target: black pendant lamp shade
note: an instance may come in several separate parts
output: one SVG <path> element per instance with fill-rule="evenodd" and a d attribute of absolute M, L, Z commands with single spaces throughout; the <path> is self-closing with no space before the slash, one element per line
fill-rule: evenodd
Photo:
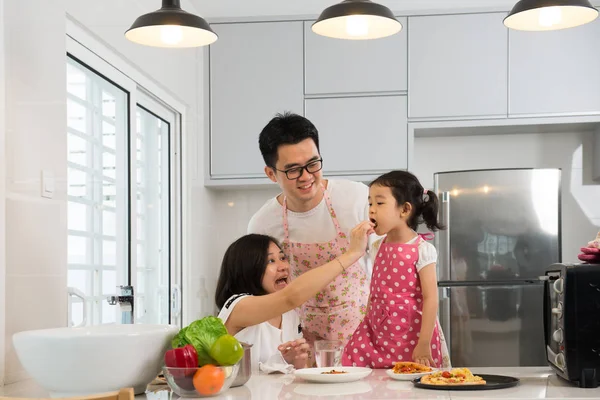
<path fill-rule="evenodd" d="M 312 31 L 320 35 L 339 39 L 360 40 L 374 39 L 386 37 L 392 35 L 401 31 L 402 27 L 401 23 L 397 20 L 389 8 L 373 2 L 369 0 L 346 0 L 327 8 L 321 13 L 318 19 L 312 26 Z"/>
<path fill-rule="evenodd" d="M 511 29 L 527 31 L 542 31 L 557 30 L 575 27 L 581 25 L 591 22 L 598 17 L 598 10 L 593 7 L 588 0 L 522 0 L 517 2 L 509 14 L 504 20 L 504 25 Z"/>
<path fill-rule="evenodd" d="M 212 30 L 208 23 L 202 18 L 198 16 L 187 12 L 181 9 L 180 4 L 180 0 L 163 0 L 161 9 L 155 11 L 141 16 L 137 18 L 129 30 L 126 31 L 125 35 L 127 39 L 133 42 L 145 45 L 158 47 L 177 48 L 198 47 L 212 44 L 216 41 L 218 37 Z"/>

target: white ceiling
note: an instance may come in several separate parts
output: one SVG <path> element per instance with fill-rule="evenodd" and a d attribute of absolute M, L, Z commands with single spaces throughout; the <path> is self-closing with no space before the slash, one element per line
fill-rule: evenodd
<path fill-rule="evenodd" d="M 342 0 L 190 0 L 198 14 L 209 19 L 220 19 L 254 17 L 275 17 L 300 15 L 305 16 L 318 15 L 325 8 Z M 479 10 L 502 11 L 509 11 L 518 0 L 378 0 L 377 2 L 385 5 L 398 14 L 407 14 L 441 12 L 455 12 Z"/>

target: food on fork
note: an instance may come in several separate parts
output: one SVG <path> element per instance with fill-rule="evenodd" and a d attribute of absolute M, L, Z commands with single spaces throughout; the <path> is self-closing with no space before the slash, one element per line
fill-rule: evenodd
<path fill-rule="evenodd" d="M 321 372 L 321 374 L 344 374 L 348 372 L 346 371 L 338 371 L 334 369 L 333 369 L 330 371 Z"/>
<path fill-rule="evenodd" d="M 420 381 L 422 384 L 435 385 L 485 385 L 486 381 L 481 377 L 473 375 L 471 371 L 467 368 L 456 368 L 449 371 L 439 371 L 422 377 Z"/>
<path fill-rule="evenodd" d="M 413 362 L 396 362 L 393 368 L 393 372 L 397 374 L 411 374 L 418 373 L 431 372 L 432 368 L 429 367 L 422 364 L 417 363 Z"/>

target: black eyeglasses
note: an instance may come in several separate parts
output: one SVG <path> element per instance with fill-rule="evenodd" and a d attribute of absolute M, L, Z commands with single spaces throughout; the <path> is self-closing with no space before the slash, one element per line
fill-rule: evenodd
<path fill-rule="evenodd" d="M 272 168 L 278 171 L 285 173 L 288 180 L 294 180 L 300 178 L 302 175 L 304 170 L 311 174 L 318 172 L 322 169 L 322 164 L 323 160 L 322 159 L 315 160 L 308 163 L 305 166 L 295 167 L 285 170 L 280 170 L 274 167 Z"/>

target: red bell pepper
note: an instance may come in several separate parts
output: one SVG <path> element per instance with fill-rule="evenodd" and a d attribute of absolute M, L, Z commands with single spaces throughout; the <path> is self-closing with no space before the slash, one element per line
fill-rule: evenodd
<path fill-rule="evenodd" d="M 198 358 L 196 350 L 193 346 L 188 344 L 186 346 L 169 350 L 165 354 L 164 359 L 166 367 L 173 368 L 181 368 L 181 370 L 175 369 L 169 370 L 174 377 L 180 377 L 193 375 L 198 367 Z"/>

